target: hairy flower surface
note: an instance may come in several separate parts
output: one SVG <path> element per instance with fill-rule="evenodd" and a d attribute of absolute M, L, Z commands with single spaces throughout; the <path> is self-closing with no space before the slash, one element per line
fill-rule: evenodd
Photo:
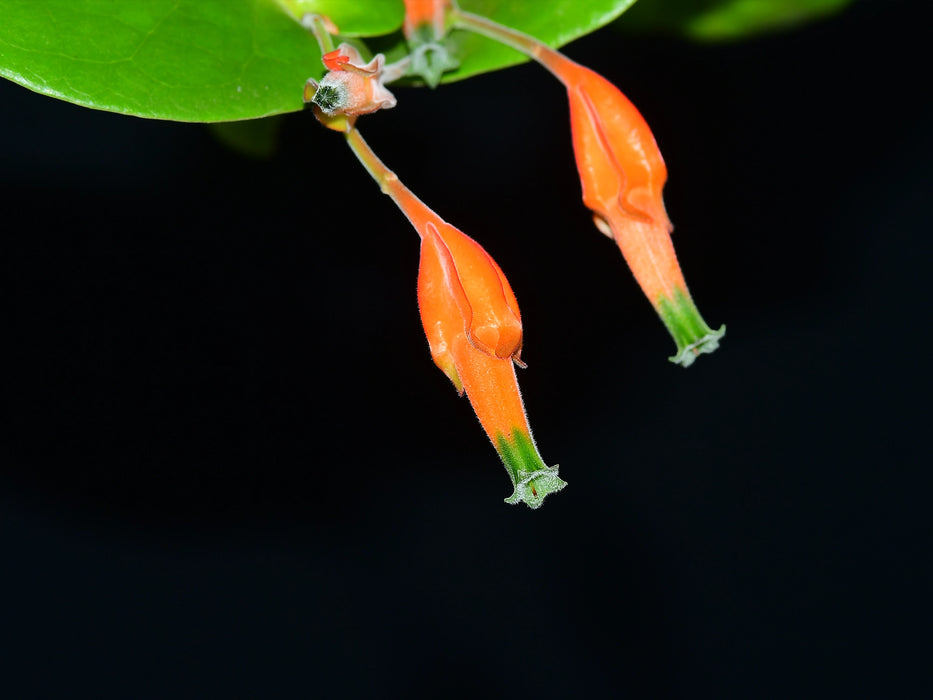
<path fill-rule="evenodd" d="M 658 312 L 678 346 L 678 353 L 670 360 L 688 367 L 698 354 L 713 352 L 726 329 L 713 331 L 702 318 L 690 295 L 675 253 L 670 234 L 673 228 L 664 206 L 662 192 L 667 176 L 667 169 L 650 128 L 638 110 L 618 88 L 597 73 L 568 59 L 555 50 L 541 53 L 541 60 L 566 86 L 569 98 L 573 144 L 586 206 L 592 210 L 597 228 L 615 241 L 643 291 Z"/>
<path fill-rule="evenodd" d="M 649 127 L 635 106 L 609 81 L 531 36 L 471 13 L 461 11 L 453 6 L 454 26 L 487 36 L 526 54 L 551 71 L 567 88 L 570 105 L 573 144 L 582 185 L 584 203 L 593 211 L 596 227 L 615 241 L 639 284 L 653 305 L 677 344 L 677 353 L 671 360 L 686 367 L 700 354 L 715 351 L 726 327 L 713 332 L 702 318 L 689 293 L 674 250 L 670 235 L 672 227 L 664 207 L 662 191 L 667 175 L 666 166 Z"/>
<path fill-rule="evenodd" d="M 541 458 L 533 439 L 515 374 L 514 365 L 521 365 L 522 326 L 516 297 L 500 267 L 477 242 L 444 220 L 417 197 L 378 158 L 355 128 L 350 128 L 345 134 L 348 144 L 382 189 L 404 213 L 421 238 L 421 255 L 418 279 L 419 310 L 433 359 L 462 395 L 466 394 L 482 426 L 502 459 L 515 489 L 507 503 L 523 502 L 532 508 L 540 507 L 547 495 L 561 490 L 566 484 L 558 475 L 558 467 L 548 467 Z"/>
<path fill-rule="evenodd" d="M 500 268 L 479 244 L 442 220 L 424 222 L 418 283 L 419 309 L 434 361 L 452 381 L 461 394 L 466 393 L 484 429 L 503 460 L 515 488 L 507 503 L 523 501 L 533 508 L 537 508 L 548 494 L 561 489 L 567 484 L 557 476 L 557 467 L 549 468 L 540 457 L 530 431 L 513 365 L 521 362 L 522 329 L 516 299 Z"/>
<path fill-rule="evenodd" d="M 379 53 L 369 62 L 364 64 L 361 55 L 352 45 L 343 43 L 335 50 L 323 55 L 322 60 L 329 71 L 319 82 L 313 81 L 308 82 L 315 90 L 309 101 L 315 104 L 329 117 L 340 115 L 357 116 L 396 106 L 396 98 L 383 84 L 387 78 L 386 73 L 385 57 Z"/>

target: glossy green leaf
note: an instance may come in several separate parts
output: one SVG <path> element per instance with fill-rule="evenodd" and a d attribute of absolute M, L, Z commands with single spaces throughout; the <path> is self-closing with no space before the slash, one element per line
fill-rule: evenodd
<path fill-rule="evenodd" d="M 3 0 L 0 20 L 0 74 L 38 92 L 94 108 L 144 117 L 188 121 L 221 122 L 256 118 L 303 109 L 302 92 L 306 79 L 323 74 L 318 45 L 296 20 L 309 11 L 328 15 L 346 37 L 395 32 L 382 41 L 377 51 L 388 47 L 390 59 L 406 54 L 405 41 L 398 29 L 404 17 L 404 0 Z M 531 34 L 553 46 L 562 45 L 613 20 L 635 0 L 460 0 L 462 8 Z M 456 31 L 447 39 L 461 66 L 443 78 L 449 82 L 528 60 L 513 50 L 472 33 Z"/>
<path fill-rule="evenodd" d="M 853 0 L 665 0 L 658 2 L 641 2 L 617 24 L 621 31 L 642 33 L 647 31 L 682 34 L 697 40 L 710 41 L 738 39 L 768 31 L 790 27 L 825 17 L 846 7 Z"/>
<path fill-rule="evenodd" d="M 560 47 L 613 21 L 634 4 L 636 0 L 457 0 L 461 10 L 487 17 L 499 23 L 531 35 L 553 47 Z M 468 31 L 454 29 L 443 42 L 450 56 L 459 62 L 459 67 L 444 74 L 441 82 L 454 82 L 479 74 L 519 64 L 529 60 L 526 56 L 495 41 Z M 371 51 L 385 54 L 388 62 L 397 61 L 409 53 L 407 42 L 400 31 L 389 36 L 366 39 Z"/>
<path fill-rule="evenodd" d="M 404 0 L 276 0 L 298 21 L 307 13 L 324 15 L 337 25 L 341 36 L 352 37 L 363 37 L 387 34 L 400 28 L 403 24 L 405 12 Z"/>
<path fill-rule="evenodd" d="M 273 0 L 3 0 L 0 28 L 0 74 L 31 89 L 89 107 L 145 117 L 190 121 L 227 121 L 257 117 L 302 109 L 302 89 L 308 76 L 321 74 L 320 52 L 314 39 Z"/>
<path fill-rule="evenodd" d="M 512 0 L 460 0 L 458 4 L 462 10 L 487 17 L 499 23 L 524 32 L 556 48 L 587 34 L 613 21 L 634 4 L 636 0 L 538 0 L 519 2 Z M 443 82 L 449 82 L 528 61 L 523 54 L 477 34 L 457 30 L 452 33 L 448 40 L 449 47 L 460 60 L 460 67 L 444 76 Z M 651 0 L 645 0 L 645 4 L 650 4 Z"/>

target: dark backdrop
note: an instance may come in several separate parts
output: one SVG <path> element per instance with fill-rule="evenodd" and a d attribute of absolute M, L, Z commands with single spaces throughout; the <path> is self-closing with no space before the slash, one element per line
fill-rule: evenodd
<path fill-rule="evenodd" d="M 569 45 L 566 53 L 611 78 L 640 106 L 657 135 L 671 173 L 666 197 L 681 263 L 707 321 L 729 325 L 723 347 L 686 371 L 665 361 L 674 347 L 610 242 L 595 230 L 579 198 L 563 91 L 542 69 L 527 65 L 432 91 L 398 89 L 399 107 L 360 122 L 374 149 L 440 214 L 481 241 L 505 269 L 522 304 L 528 369 L 519 376 L 539 446 L 570 484 L 537 512 L 504 505 L 508 478 L 469 409 L 431 362 L 415 304 L 418 238 L 333 133 L 323 131 L 308 113 L 287 118 L 278 155 L 262 163 L 225 151 L 203 126 L 153 122 L 89 111 L 0 83 L 0 173 L 3 348 L 0 499 L 2 682 L 5 697 L 356 697 L 716 697 L 929 697 L 929 378 L 928 259 L 933 175 L 925 28 L 904 3 L 878 1 L 805 29 L 738 44 L 709 47 L 602 32 Z"/>

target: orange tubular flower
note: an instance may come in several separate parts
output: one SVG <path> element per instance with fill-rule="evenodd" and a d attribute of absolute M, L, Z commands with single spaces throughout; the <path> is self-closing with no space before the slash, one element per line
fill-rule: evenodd
<path fill-rule="evenodd" d="M 677 343 L 678 352 L 671 360 L 685 367 L 690 365 L 698 354 L 715 351 L 726 328 L 713 331 L 702 318 L 689 293 L 675 253 L 670 234 L 673 228 L 664 207 L 662 192 L 667 176 L 666 166 L 648 125 L 634 105 L 609 80 L 553 51 L 542 54 L 542 60 L 567 86 L 570 104 L 573 145 L 582 184 L 584 204 L 593 211 L 596 227 L 615 241 L 639 284 Z"/>
<path fill-rule="evenodd" d="M 405 0 L 405 18 L 403 27 L 406 38 L 411 39 L 415 32 L 425 25 L 431 28 L 432 38 L 436 40 L 442 38 L 445 33 L 445 15 L 451 6 L 450 0 Z"/>
<path fill-rule="evenodd" d="M 486 35 L 527 54 L 549 69 L 567 88 L 570 104 L 573 145 L 582 184 L 584 204 L 593 211 L 597 228 L 615 241 L 642 289 L 653 305 L 678 346 L 678 352 L 671 360 L 686 367 L 700 354 L 715 351 L 726 327 L 713 332 L 702 318 L 689 293 L 674 250 L 670 235 L 672 228 L 663 204 L 662 191 L 667 175 L 666 166 L 648 125 L 633 104 L 608 80 L 533 38 L 475 15 L 455 10 L 455 25 Z"/>
<path fill-rule="evenodd" d="M 539 455 L 528 424 L 513 365 L 521 365 L 522 330 L 517 301 L 501 269 L 478 243 L 442 219 L 401 183 L 371 151 L 355 128 L 346 133 L 347 141 L 366 168 L 412 223 L 422 240 L 418 284 L 419 309 L 433 359 L 437 365 L 451 380 L 460 394 L 466 393 L 479 420 L 500 456 L 513 483 L 514 491 L 506 503 L 524 502 L 533 509 L 539 507 L 548 494 L 561 490 L 566 484 L 558 475 L 557 467 L 548 467 Z"/>

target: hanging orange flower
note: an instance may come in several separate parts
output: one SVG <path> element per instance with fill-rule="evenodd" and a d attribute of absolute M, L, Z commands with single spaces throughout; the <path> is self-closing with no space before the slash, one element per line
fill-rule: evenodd
<path fill-rule="evenodd" d="M 615 241 L 637 280 L 676 342 L 678 350 L 672 361 L 687 367 L 700 354 L 715 351 L 726 327 L 713 332 L 702 318 L 689 293 L 674 250 L 670 235 L 672 228 L 663 204 L 662 191 L 667 175 L 666 166 L 649 127 L 635 106 L 609 81 L 532 37 L 479 16 L 454 8 L 451 12 L 456 26 L 490 37 L 526 54 L 550 70 L 566 86 L 570 103 L 573 144 L 582 185 L 584 202 L 593 212 L 597 228 Z"/>
<path fill-rule="evenodd" d="M 451 380 L 461 395 L 465 393 L 484 429 L 503 461 L 515 489 L 507 503 L 523 502 L 533 508 L 539 507 L 548 494 L 561 490 L 566 484 L 558 475 L 558 467 L 548 467 L 540 456 L 532 436 L 515 374 L 514 364 L 521 366 L 522 329 L 517 300 L 500 267 L 478 243 L 441 218 L 410 191 L 374 154 L 355 128 L 346 133 L 347 141 L 366 168 L 407 217 L 422 239 L 418 283 L 419 309 L 432 357 L 437 365 Z"/>
<path fill-rule="evenodd" d="M 434 220 L 423 221 L 421 255 L 418 282 L 419 309 L 434 361 L 452 381 L 461 395 L 466 393 L 483 427 L 499 454 L 511 478 L 515 490 L 508 503 L 524 502 L 532 508 L 540 506 L 546 496 L 563 488 L 566 484 L 558 475 L 557 467 L 547 467 L 538 452 L 531 434 L 514 370 L 514 364 L 521 364 L 522 329 L 516 299 L 498 264 L 476 242 L 434 215 Z"/>
<path fill-rule="evenodd" d="M 725 330 L 712 331 L 702 318 L 690 295 L 676 256 L 670 234 L 673 228 L 664 207 L 662 192 L 667 176 L 666 166 L 649 127 L 635 106 L 608 79 L 552 51 L 543 61 L 566 84 L 570 103 L 573 144 L 582 185 L 584 204 L 593 211 L 596 227 L 615 241 L 643 291 L 654 306 L 678 346 L 678 352 L 671 360 L 686 367 L 700 354 L 714 351 Z"/>

